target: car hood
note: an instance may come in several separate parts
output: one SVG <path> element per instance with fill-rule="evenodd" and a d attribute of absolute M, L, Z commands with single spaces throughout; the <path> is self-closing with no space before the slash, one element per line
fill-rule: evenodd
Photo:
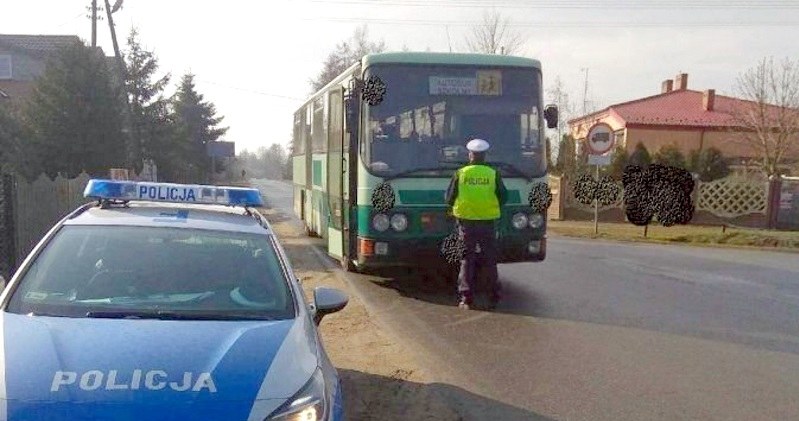
<path fill-rule="evenodd" d="M 163 420 L 208 419 L 247 420 L 256 405 L 260 412 L 273 410 L 299 390 L 310 377 L 318 365 L 318 346 L 313 324 L 305 317 L 282 321 L 180 321 L 68 318 L 32 316 L 4 313 L 0 315 L 2 363 L 0 369 L 0 420 L 134 419 Z"/>

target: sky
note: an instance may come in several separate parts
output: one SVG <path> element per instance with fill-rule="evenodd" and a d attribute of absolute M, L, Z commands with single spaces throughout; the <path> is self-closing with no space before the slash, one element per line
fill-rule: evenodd
<path fill-rule="evenodd" d="M 719 94 L 735 95 L 736 78 L 765 56 L 799 58 L 799 2 L 795 0 L 355 0 L 230 0 L 223 2 L 176 0 L 124 0 L 123 8 L 113 16 L 122 48 L 131 28 L 138 28 L 143 45 L 157 54 L 162 72 L 172 74 L 171 94 L 182 73 L 195 73 L 198 91 L 215 104 L 229 129 L 224 140 L 234 141 L 238 152 L 276 144 L 289 145 L 293 113 L 310 93 L 309 82 L 320 70 L 323 61 L 336 44 L 350 37 L 358 25 L 367 25 L 370 38 L 385 41 L 389 50 L 467 51 L 466 37 L 487 11 L 496 11 L 509 19 L 511 28 L 525 39 L 520 55 L 541 60 L 546 88 L 560 78 L 577 114 L 620 102 L 660 93 L 661 82 L 683 72 L 689 74 L 689 89 L 716 89 Z M 89 0 L 4 0 L 0 12 L 3 22 L 0 33 L 76 35 L 90 41 Z M 98 43 L 109 56 L 113 51 L 107 20 L 99 22 Z"/>

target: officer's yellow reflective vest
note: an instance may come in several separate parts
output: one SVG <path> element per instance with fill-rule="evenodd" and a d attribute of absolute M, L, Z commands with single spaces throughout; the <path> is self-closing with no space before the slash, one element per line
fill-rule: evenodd
<path fill-rule="evenodd" d="M 486 165 L 469 165 L 458 170 L 458 186 L 457 195 L 453 207 L 453 213 L 456 218 L 467 220 L 494 220 L 500 218 L 500 206 L 496 190 L 497 174 L 496 170 Z"/>

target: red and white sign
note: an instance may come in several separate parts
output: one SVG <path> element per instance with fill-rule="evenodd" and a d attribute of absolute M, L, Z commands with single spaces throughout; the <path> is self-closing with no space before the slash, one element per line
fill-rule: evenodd
<path fill-rule="evenodd" d="M 603 155 L 608 152 L 613 148 L 615 141 L 615 136 L 612 128 L 607 123 L 595 123 L 589 130 L 586 143 L 591 155 Z"/>

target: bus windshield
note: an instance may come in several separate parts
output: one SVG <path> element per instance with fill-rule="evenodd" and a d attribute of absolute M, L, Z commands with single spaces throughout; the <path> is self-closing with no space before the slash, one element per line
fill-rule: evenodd
<path fill-rule="evenodd" d="M 520 68 L 482 68 L 454 66 L 380 65 L 368 68 L 365 78 L 377 76 L 386 84 L 386 93 L 382 102 L 374 106 L 365 105 L 365 127 L 362 148 L 365 162 L 370 172 L 379 177 L 409 176 L 414 177 L 451 175 L 452 171 L 468 160 L 468 153 L 465 146 L 470 139 L 479 138 L 489 141 L 491 145 L 487 158 L 490 163 L 495 163 L 505 176 L 540 177 L 546 170 L 544 128 L 541 107 L 541 76 L 539 70 Z"/>

